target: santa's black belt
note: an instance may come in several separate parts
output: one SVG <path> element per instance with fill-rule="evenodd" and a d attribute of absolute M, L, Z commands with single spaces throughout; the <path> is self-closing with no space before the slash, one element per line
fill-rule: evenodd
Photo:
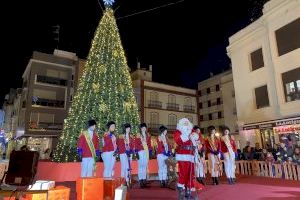
<path fill-rule="evenodd" d="M 187 145 L 189 146 L 180 146 L 180 149 L 185 150 L 190 150 L 190 151 L 194 150 L 194 147 L 191 145 Z"/>

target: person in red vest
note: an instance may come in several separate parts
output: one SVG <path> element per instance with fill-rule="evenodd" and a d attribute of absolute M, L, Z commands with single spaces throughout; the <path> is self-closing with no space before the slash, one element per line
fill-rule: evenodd
<path fill-rule="evenodd" d="M 141 123 L 139 127 L 140 129 L 140 133 L 137 133 L 136 137 L 134 139 L 134 147 L 136 154 L 137 152 L 138 164 L 138 175 L 140 186 L 141 188 L 145 188 L 147 185 L 147 180 L 146 182 L 147 174 L 147 170 L 149 158 L 151 158 L 152 154 L 151 136 L 149 135 L 151 134 L 147 133 L 147 127 L 146 123 Z"/>
<path fill-rule="evenodd" d="M 115 157 L 117 154 L 117 148 L 116 137 L 114 133 L 116 126 L 115 122 L 111 121 L 109 122 L 108 122 L 106 126 L 108 131 L 104 133 L 102 143 L 103 141 L 103 150 L 102 157 L 104 165 L 103 178 L 107 179 L 111 179 L 113 177 L 114 173 L 114 168 L 116 159 Z"/>
<path fill-rule="evenodd" d="M 128 123 L 127 123 L 123 125 L 123 133 L 119 135 L 119 136 L 117 139 L 117 144 L 118 152 L 120 156 L 121 166 L 121 177 L 123 177 L 126 181 L 127 185 L 129 185 L 130 178 L 129 176 L 129 172 L 131 169 L 131 156 L 133 149 L 133 139 L 130 135 L 131 131 L 131 125 Z"/>
<path fill-rule="evenodd" d="M 234 184 L 235 174 L 235 155 L 237 151 L 236 145 L 234 140 L 232 139 L 230 135 L 230 131 L 229 127 L 225 126 L 221 128 L 223 129 L 222 130 L 223 135 L 221 138 L 221 150 L 224 156 L 224 159 L 225 171 L 227 178 L 229 184 Z"/>
<path fill-rule="evenodd" d="M 194 132 L 199 135 L 199 139 L 197 141 L 197 150 L 198 156 L 197 154 L 197 159 L 195 159 L 196 177 L 197 181 L 202 184 L 205 185 L 205 174 L 204 170 L 206 165 L 205 160 L 205 142 L 203 137 L 199 126 L 195 125 L 193 128 L 193 132 Z"/>
<path fill-rule="evenodd" d="M 99 138 L 96 132 L 95 133 L 96 121 L 94 120 L 89 120 L 88 123 L 88 129 L 82 132 L 79 137 L 77 147 L 77 151 L 79 155 L 79 156 L 82 160 L 81 165 L 81 177 L 91 177 L 96 175 L 96 162 L 98 157 L 100 157 L 99 142 Z"/>
<path fill-rule="evenodd" d="M 163 126 L 160 126 L 159 128 L 159 132 L 160 134 L 157 139 L 157 153 L 158 171 L 159 178 L 161 187 L 166 187 L 167 173 L 167 166 L 165 162 L 166 159 L 171 156 L 171 147 L 167 134 L 167 127 Z"/>
<path fill-rule="evenodd" d="M 218 185 L 219 183 L 218 177 L 219 177 L 222 170 L 222 164 L 220 158 L 221 147 L 220 140 L 215 136 L 216 132 L 216 130 L 214 126 L 209 126 L 208 129 L 208 136 L 206 140 L 205 141 L 205 146 L 208 156 L 209 167 L 209 171 L 210 171 L 213 183 L 213 185 Z"/>
<path fill-rule="evenodd" d="M 193 124 L 186 118 L 181 118 L 177 125 L 177 129 L 174 133 L 174 140 L 177 146 L 176 149 L 176 159 L 178 163 L 178 171 L 179 169 L 178 176 L 179 174 L 178 180 L 177 187 L 179 195 L 179 199 L 183 199 L 185 195 L 187 199 L 192 198 L 191 192 L 195 190 L 194 185 L 195 177 L 194 164 L 195 154 L 195 150 L 197 146 L 196 142 L 200 137 L 196 134 L 192 133 Z"/>

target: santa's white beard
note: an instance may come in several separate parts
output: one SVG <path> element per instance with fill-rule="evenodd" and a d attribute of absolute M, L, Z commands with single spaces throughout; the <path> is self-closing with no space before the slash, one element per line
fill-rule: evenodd
<path fill-rule="evenodd" d="M 191 133 L 192 129 L 189 127 L 182 127 L 179 129 L 183 135 L 189 135 Z"/>

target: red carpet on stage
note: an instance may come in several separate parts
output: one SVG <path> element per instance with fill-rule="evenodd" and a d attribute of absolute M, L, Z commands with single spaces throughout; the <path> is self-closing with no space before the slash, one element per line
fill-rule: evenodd
<path fill-rule="evenodd" d="M 238 182 L 234 185 L 228 185 L 226 181 L 222 180 L 220 185 L 216 186 L 208 185 L 201 191 L 198 192 L 199 200 L 267 200 L 300 200 L 300 181 L 294 181 L 261 177 L 256 177 L 250 176 L 248 177 L 242 177 L 238 178 Z M 177 200 L 177 191 L 172 190 L 159 187 L 159 183 L 156 181 L 152 181 L 149 188 L 143 189 L 139 189 L 137 184 L 134 185 L 133 189 L 129 190 L 129 194 L 130 200 Z M 75 182 L 65 182 L 63 183 L 57 183 L 57 185 L 64 185 L 72 188 L 71 196 L 71 200 L 76 200 L 75 186 Z M 207 179 L 207 183 L 210 184 L 210 180 Z"/>

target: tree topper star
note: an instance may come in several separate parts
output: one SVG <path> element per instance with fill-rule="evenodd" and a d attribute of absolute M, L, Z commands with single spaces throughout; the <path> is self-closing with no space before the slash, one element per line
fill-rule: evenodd
<path fill-rule="evenodd" d="M 112 6 L 112 5 L 114 2 L 114 0 L 103 0 L 104 4 L 107 6 Z"/>

